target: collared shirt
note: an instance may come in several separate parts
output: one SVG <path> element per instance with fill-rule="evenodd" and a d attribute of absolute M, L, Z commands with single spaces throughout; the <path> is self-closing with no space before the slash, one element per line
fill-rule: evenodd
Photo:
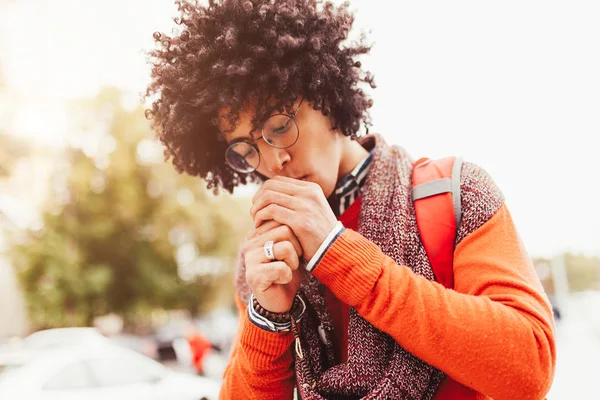
<path fill-rule="evenodd" d="M 337 185 L 333 195 L 328 200 L 334 212 L 338 217 L 345 212 L 360 195 L 362 189 L 367 178 L 371 163 L 372 157 L 372 153 L 371 153 L 364 159 Z"/>
<path fill-rule="evenodd" d="M 333 194 L 329 197 L 328 201 L 337 217 L 344 213 L 360 196 L 368 175 L 372 159 L 372 152 L 364 159 L 343 179 L 338 184 Z M 307 271 L 312 271 L 316 266 L 329 248 L 342 233 L 345 229 L 339 220 L 306 266 Z M 291 324 L 275 324 L 264 317 L 259 315 L 249 303 L 248 310 L 248 314 L 251 322 L 263 329 L 275 332 L 287 331 L 291 328 Z"/>
<path fill-rule="evenodd" d="M 337 217 L 344 213 L 360 196 L 368 175 L 372 159 L 372 152 L 359 163 L 345 178 L 341 180 L 334 191 L 334 193 L 328 200 L 333 210 Z M 321 245 L 310 261 L 306 264 L 306 269 L 310 272 L 313 270 L 334 241 L 342 234 L 345 229 L 339 220 L 338 222 Z"/>

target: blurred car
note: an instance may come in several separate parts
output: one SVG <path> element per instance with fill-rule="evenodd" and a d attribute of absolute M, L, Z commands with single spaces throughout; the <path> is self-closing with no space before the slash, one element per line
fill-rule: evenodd
<path fill-rule="evenodd" d="M 132 334 L 122 333 L 117 334 L 107 337 L 101 334 L 96 328 L 90 327 L 68 327 L 43 330 L 35 332 L 24 338 L 20 346 L 29 349 L 46 349 L 65 346 L 102 343 L 113 343 L 138 352 L 154 359 L 158 359 L 158 353 L 156 344 L 153 337 L 149 337 L 137 336 Z"/>
<path fill-rule="evenodd" d="M 98 343 L 94 345 L 68 346 L 41 350 L 26 350 L 9 352 L 0 354 L 0 399 L 5 400 L 128 400 L 133 399 L 156 400 L 218 400 L 219 384 L 207 378 L 171 371 L 159 363 L 134 351 L 111 344 Z"/>
<path fill-rule="evenodd" d="M 108 339 L 94 328 L 90 327 L 71 327 L 67 328 L 57 328 L 37 331 L 24 338 L 22 345 L 28 349 L 46 349 L 68 345 L 69 346 L 86 344 L 105 343 Z"/>
<path fill-rule="evenodd" d="M 115 344 L 133 350 L 156 360 L 159 358 L 158 349 L 154 338 L 150 336 L 141 336 L 125 333 L 121 333 L 109 336 L 108 339 Z"/>

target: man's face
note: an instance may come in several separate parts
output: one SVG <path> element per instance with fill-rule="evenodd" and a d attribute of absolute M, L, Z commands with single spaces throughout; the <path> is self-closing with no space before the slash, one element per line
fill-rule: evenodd
<path fill-rule="evenodd" d="M 238 139 L 244 139 L 252 142 L 251 137 L 259 150 L 260 160 L 257 172 L 268 178 L 282 176 L 309 181 L 319 184 L 327 198 L 335 188 L 338 178 L 342 153 L 343 135 L 332 129 L 332 119 L 323 115 L 321 111 L 316 110 L 307 102 L 299 99 L 292 109 L 298 110 L 294 119 L 299 129 L 299 136 L 297 142 L 291 147 L 284 149 L 279 149 L 271 146 L 261 139 L 261 130 L 251 132 L 254 110 L 250 109 L 241 112 L 239 122 L 232 131 L 223 121 L 220 131 L 227 132 L 225 138 L 229 144 Z"/>

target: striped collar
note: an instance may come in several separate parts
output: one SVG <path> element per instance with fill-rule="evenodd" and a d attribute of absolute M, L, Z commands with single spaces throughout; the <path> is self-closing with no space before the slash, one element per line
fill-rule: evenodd
<path fill-rule="evenodd" d="M 338 184 L 334 192 L 334 195 L 330 196 L 329 202 L 337 217 L 343 213 L 360 195 L 365 182 L 366 182 L 372 159 L 372 152 L 364 159 L 345 177 Z"/>

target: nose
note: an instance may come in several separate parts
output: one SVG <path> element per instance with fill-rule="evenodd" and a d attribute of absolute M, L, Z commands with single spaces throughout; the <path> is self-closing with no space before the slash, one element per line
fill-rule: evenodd
<path fill-rule="evenodd" d="M 280 174 L 286 164 L 290 159 L 290 155 L 286 149 L 280 149 L 272 147 L 267 145 L 260 149 L 260 154 L 262 158 L 262 161 L 267 169 L 271 172 L 275 174 Z"/>

